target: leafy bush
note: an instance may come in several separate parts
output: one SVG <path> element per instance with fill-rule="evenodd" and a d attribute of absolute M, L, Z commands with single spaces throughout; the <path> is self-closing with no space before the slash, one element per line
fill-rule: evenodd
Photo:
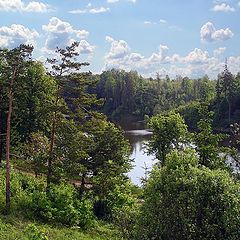
<path fill-rule="evenodd" d="M 194 151 L 180 152 L 175 151 L 167 156 L 166 165 L 160 169 L 156 167 L 151 175 L 145 190 L 145 201 L 142 206 L 138 228 L 138 239 L 198 239 L 205 240 L 209 239 L 228 240 L 235 240 L 239 239 L 240 213 L 239 183 L 235 183 L 227 171 L 221 170 L 211 170 L 205 167 L 199 167 L 198 163 L 198 159 Z"/>
<path fill-rule="evenodd" d="M 32 196 L 35 190 L 42 186 L 42 184 L 41 180 L 35 180 L 32 176 L 28 176 L 24 174 L 14 171 L 12 171 L 11 176 L 11 211 L 22 210 L 26 212 L 27 213 L 26 209 L 29 209 L 29 206 L 32 200 Z M 0 174 L 0 180 L 1 178 L 0 185 L 0 211 L 3 211 L 5 208 L 5 171 L 1 169 Z"/>
<path fill-rule="evenodd" d="M 48 193 L 46 193 L 46 186 L 40 179 L 36 179 L 31 176 L 28 176 L 18 172 L 12 171 L 11 178 L 11 211 L 22 211 L 26 215 L 36 217 L 45 221 L 56 222 L 68 225 L 77 225 L 82 227 L 86 227 L 92 224 L 93 217 L 92 204 L 90 201 L 83 199 L 81 202 L 78 198 L 77 192 L 73 186 L 67 183 L 62 183 L 59 185 L 52 185 L 50 188 Z M 1 170 L 0 173 L 0 211 L 3 212 L 5 208 L 5 171 Z"/>
<path fill-rule="evenodd" d="M 68 225 L 78 225 L 84 227 L 90 225 L 93 217 L 92 213 L 91 204 L 88 200 L 79 201 L 77 198 L 76 192 L 73 186 L 69 184 L 65 183 L 61 183 L 60 185 L 52 185 L 47 194 L 45 191 L 36 191 L 33 196 L 31 206 L 33 210 L 35 215 L 44 220 L 50 221 L 57 222 Z"/>

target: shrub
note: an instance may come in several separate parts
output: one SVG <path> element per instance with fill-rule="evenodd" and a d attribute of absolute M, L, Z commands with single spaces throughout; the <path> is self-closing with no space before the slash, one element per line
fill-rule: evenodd
<path fill-rule="evenodd" d="M 92 213 L 91 204 L 87 200 L 79 201 L 77 198 L 77 194 L 73 186 L 69 184 L 65 183 L 61 183 L 60 185 L 52 185 L 50 188 L 48 194 L 44 191 L 36 191 L 33 196 L 31 206 L 33 210 L 35 215 L 44 220 L 55 222 L 57 222 L 68 225 L 78 225 L 84 227 L 91 224 L 92 218 Z"/>
<path fill-rule="evenodd" d="M 16 172 L 17 171 L 12 171 L 11 176 L 11 211 L 22 210 L 26 212 L 26 213 L 29 212 L 24 210 L 29 210 L 29 206 L 32 200 L 32 196 L 34 191 L 39 188 L 42 184 L 40 180 L 35 180 L 32 176 L 28 176 L 24 174 Z M 0 180 L 1 178 L 0 185 L 0 209 L 2 212 L 5 208 L 5 171 L 1 169 L 0 174 Z"/>
<path fill-rule="evenodd" d="M 235 240 L 239 239 L 240 214 L 239 183 L 235 183 L 227 171 L 221 170 L 211 170 L 205 167 L 199 167 L 198 163 L 198 159 L 194 151 L 180 152 L 175 151 L 167 156 L 166 165 L 160 169 L 156 167 L 151 175 L 145 190 L 145 201 L 141 209 L 141 219 L 138 225 L 138 239 L 198 239 L 205 240 L 209 239 L 228 240 Z"/>

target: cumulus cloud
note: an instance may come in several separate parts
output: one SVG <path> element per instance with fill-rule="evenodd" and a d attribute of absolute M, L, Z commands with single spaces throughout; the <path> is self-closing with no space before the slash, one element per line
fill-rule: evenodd
<path fill-rule="evenodd" d="M 168 55 L 168 50 L 169 50 L 168 46 L 164 45 L 160 45 L 159 47 L 159 51 L 157 53 L 153 53 L 147 60 L 148 64 L 150 65 L 156 63 L 166 63 L 170 62 L 170 58 L 166 55 Z"/>
<path fill-rule="evenodd" d="M 226 51 L 226 47 L 219 47 L 219 48 L 214 50 L 214 56 L 217 57 L 221 55 Z"/>
<path fill-rule="evenodd" d="M 114 68 L 123 69 L 127 71 L 136 70 L 145 76 L 155 76 L 157 72 L 162 73 L 159 75 L 164 75 L 168 74 L 169 76 L 174 77 L 177 75 L 186 76 L 196 78 L 200 77 L 206 74 L 213 79 L 223 70 L 224 64 L 224 58 L 223 54 L 226 50 L 225 46 L 216 49 L 211 53 L 205 50 L 198 48 L 196 48 L 184 55 L 180 55 L 176 53 L 171 55 L 169 52 L 170 51 L 168 46 L 161 44 L 156 52 L 151 53 L 150 56 L 145 56 L 137 52 L 132 52 L 130 47 L 126 41 L 122 40 L 116 40 L 109 36 L 105 37 L 110 46 L 109 52 L 105 56 L 105 69 L 109 69 Z M 228 61 L 229 63 L 229 68 L 235 75 L 239 70 L 240 60 L 240 56 L 235 57 L 229 57 Z"/>
<path fill-rule="evenodd" d="M 237 74 L 239 72 L 240 60 L 240 56 L 230 56 L 228 59 L 228 67 L 230 71 L 234 74 Z"/>
<path fill-rule="evenodd" d="M 52 17 L 47 25 L 43 25 L 42 28 L 46 33 L 47 37 L 44 50 L 48 51 L 52 51 L 56 49 L 56 47 L 64 47 L 71 44 L 74 41 L 80 39 L 85 39 L 89 34 L 89 32 L 85 30 L 81 30 L 75 29 L 73 27 L 70 23 L 63 21 L 56 17 Z M 80 43 L 79 49 L 81 53 L 85 54 L 89 54 L 93 52 L 94 48 L 95 47 L 91 45 L 85 40 L 81 40 Z"/>
<path fill-rule="evenodd" d="M 27 28 L 22 25 L 14 24 L 13 23 L 10 27 L 4 26 L 3 25 L 0 29 L 0 47 L 4 47 L 13 48 L 18 46 L 21 44 L 25 44 L 36 45 L 36 38 L 40 36 L 36 30 Z"/>
<path fill-rule="evenodd" d="M 107 35 L 106 40 L 111 43 L 111 47 L 109 52 L 106 56 L 106 59 L 111 60 L 109 61 L 116 59 L 122 59 L 130 52 L 130 48 L 127 43 L 126 41 L 122 40 L 115 40 L 112 38 L 108 36 Z"/>
<path fill-rule="evenodd" d="M 82 54 L 92 54 L 94 52 L 95 46 L 91 45 L 85 40 L 81 40 L 79 44 L 79 52 Z"/>
<path fill-rule="evenodd" d="M 225 3 L 223 3 L 215 5 L 212 9 L 212 11 L 219 12 L 234 12 L 235 10 L 235 8 L 231 7 L 229 7 L 231 6 Z"/>
<path fill-rule="evenodd" d="M 21 0 L 0 0 L 0 10 L 3 11 L 14 11 L 33 12 L 37 12 L 42 13 L 46 12 L 51 11 L 51 7 L 48 5 L 41 2 L 33 1 L 32 1 L 27 4 L 25 3 Z"/>
<path fill-rule="evenodd" d="M 147 71 L 151 69 L 153 69 L 160 64 L 165 64 L 170 63 L 171 59 L 168 55 L 168 50 L 169 50 L 168 46 L 164 45 L 160 45 L 158 51 L 154 53 L 153 53 L 148 57 L 143 56 L 139 53 L 133 52 L 131 52 L 131 49 L 126 41 L 122 40 L 116 40 L 109 36 L 106 36 L 106 40 L 110 43 L 110 48 L 109 52 L 105 55 L 105 67 L 108 68 L 122 68 L 128 70 L 134 69 L 136 70 Z"/>
<path fill-rule="evenodd" d="M 185 62 L 196 65 L 198 64 L 202 64 L 207 63 L 209 59 L 209 55 L 207 51 L 204 51 L 200 49 L 196 48 L 192 51 L 184 58 Z"/>
<path fill-rule="evenodd" d="M 234 35 L 232 31 L 229 28 L 216 30 L 214 26 L 211 22 L 207 22 L 207 23 L 203 25 L 200 31 L 201 40 L 207 42 L 211 42 L 218 41 L 223 40 L 221 41 L 227 40 L 233 37 Z"/>

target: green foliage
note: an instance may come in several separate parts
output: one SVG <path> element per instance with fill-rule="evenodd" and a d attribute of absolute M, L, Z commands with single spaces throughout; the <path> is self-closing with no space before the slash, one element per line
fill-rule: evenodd
<path fill-rule="evenodd" d="M 200 168 L 198 164 L 198 159 L 195 152 L 188 150 L 184 152 L 173 151 L 167 156 L 166 165 L 159 169 L 156 166 L 151 175 L 144 193 L 144 202 L 141 208 L 140 218 L 138 228 L 138 235 L 137 239 L 190 239 L 214 239 L 235 240 L 239 239 L 239 228 L 240 220 L 239 216 L 240 206 L 239 191 L 240 187 L 239 183 L 235 183 L 227 172 L 222 170 L 211 170 L 204 167 Z"/>
<path fill-rule="evenodd" d="M 142 118 L 146 115 L 152 116 L 153 115 L 159 114 L 190 102 L 198 100 L 205 101 L 209 101 L 215 97 L 215 82 L 210 80 L 206 75 L 200 79 L 190 79 L 186 77 L 183 78 L 178 76 L 175 80 L 170 80 L 168 76 L 161 78 L 158 74 L 155 79 L 151 78 L 148 79 L 138 75 L 137 73 L 132 71 L 128 72 L 121 70 L 113 69 L 109 71 L 105 71 L 99 76 L 94 76 L 98 81 L 96 92 L 98 97 L 106 100 L 102 110 L 107 116 L 118 119 L 126 115 L 133 115 Z"/>
<path fill-rule="evenodd" d="M 11 215 L 7 217 L 0 215 L 0 239 L 15 240 L 28 240 L 33 239 L 31 240 L 39 239 L 60 240 L 66 239 L 70 240 L 74 240 L 78 239 L 85 240 L 115 240 L 122 239 L 119 232 L 113 225 L 102 223 L 101 222 L 97 223 L 92 227 L 87 229 L 88 230 L 83 230 L 77 227 L 73 227 L 65 226 L 43 224 L 39 222 L 35 221 L 30 221 L 25 219 L 20 216 Z"/>
<path fill-rule="evenodd" d="M 42 190 L 34 192 L 32 199 L 31 207 L 35 215 L 36 216 L 46 221 L 55 222 L 61 223 L 67 225 L 77 225 L 83 227 L 90 226 L 93 218 L 91 207 L 91 203 L 87 200 L 83 200 L 79 201 L 77 198 L 77 194 L 73 186 L 66 183 L 63 183 L 59 185 L 52 185 L 47 193 Z"/>
<path fill-rule="evenodd" d="M 14 109 L 15 113 L 13 116 L 13 122 L 14 130 L 19 134 L 19 138 L 22 143 L 30 139 L 31 135 L 37 132 L 41 132 L 45 135 L 48 135 L 49 131 L 52 111 L 52 103 L 54 99 L 53 97 L 56 90 L 56 84 L 53 78 L 48 75 L 44 67 L 41 63 L 33 61 L 26 69 L 26 73 L 21 76 L 21 86 L 16 87 Z"/>
<path fill-rule="evenodd" d="M 198 127 L 198 131 L 199 132 L 195 133 L 194 142 L 197 146 L 196 149 L 199 154 L 199 160 L 200 164 L 201 164 L 212 169 L 221 168 L 226 168 L 225 161 L 224 157 L 219 154 L 226 152 L 228 149 L 225 148 L 220 146 L 220 142 L 227 137 L 223 134 L 214 134 L 213 131 L 212 126 L 213 112 L 209 111 L 208 109 L 208 105 L 206 104 L 201 104 L 199 107 L 198 111 L 199 113 L 200 119 L 197 125 Z"/>
<path fill-rule="evenodd" d="M 239 90 L 239 81 L 238 74 L 235 78 L 233 75 L 228 69 L 228 67 L 226 63 L 224 71 L 219 74 L 216 86 L 216 95 L 215 102 L 214 106 L 216 114 L 215 121 L 215 125 L 218 126 L 229 127 L 229 126 L 234 120 L 236 121 L 235 117 L 237 112 L 239 111 L 239 101 L 240 97 Z"/>
<path fill-rule="evenodd" d="M 46 166 L 45 168 L 46 163 L 49 145 L 48 138 L 45 136 L 40 132 L 35 132 L 37 133 L 33 133 L 29 136 L 29 140 L 28 140 L 23 148 L 23 153 L 22 155 L 26 158 L 25 162 L 26 162 L 30 165 L 30 169 L 33 169 L 36 177 L 41 173 L 46 171 Z"/>
<path fill-rule="evenodd" d="M 169 153 L 171 149 L 175 148 L 179 148 L 185 141 L 188 133 L 187 128 L 182 117 L 178 114 L 172 113 L 168 113 L 170 114 L 163 115 L 159 115 L 152 117 L 150 121 L 149 126 L 153 131 L 153 135 L 148 145 L 148 152 L 151 153 L 155 154 L 156 158 L 159 160 L 161 165 L 164 166 L 167 153 Z"/>
<path fill-rule="evenodd" d="M 174 110 L 175 112 L 180 114 L 184 119 L 186 124 L 190 130 L 195 131 L 197 131 L 197 123 L 198 123 L 200 119 L 199 110 L 198 110 L 200 106 L 200 102 L 196 101 L 192 101 L 194 102 L 191 102 L 182 106 L 180 106 Z"/>
<path fill-rule="evenodd" d="M 52 185 L 47 194 L 45 190 L 45 184 L 39 179 L 34 179 L 33 177 L 14 172 L 12 173 L 11 186 L 11 197 L 12 195 L 11 208 L 12 212 L 20 211 L 27 217 L 34 217 L 45 221 L 65 224 L 66 225 L 77 225 L 84 228 L 91 226 L 93 220 L 92 203 L 86 199 L 78 200 L 78 195 L 74 187 L 68 183 L 62 183 L 59 185 Z M 0 177 L 1 181 L 0 184 L 1 188 L 0 195 L 0 211 L 4 210 L 5 193 L 4 182 L 4 171 L 0 171 Z"/>
<path fill-rule="evenodd" d="M 48 240 L 48 237 L 33 224 L 30 224 L 26 227 L 25 232 L 25 236 L 27 236 L 23 239 L 25 240 Z"/>
<path fill-rule="evenodd" d="M 131 188 L 132 183 L 126 181 L 124 182 L 122 181 L 122 184 L 115 184 L 115 188 L 114 188 L 110 191 L 106 192 L 106 195 L 102 196 L 101 195 L 96 197 L 96 200 L 94 206 L 94 212 L 96 216 L 100 219 L 109 220 L 113 221 L 117 219 L 121 213 L 125 212 L 124 209 L 128 209 L 130 212 L 135 203 L 135 197 L 132 195 Z M 117 178 L 120 180 L 121 182 L 121 179 Z"/>
<path fill-rule="evenodd" d="M 32 195 L 33 197 L 35 191 L 40 188 L 42 189 L 43 184 L 41 180 L 40 179 L 37 181 L 30 176 L 14 171 L 12 171 L 11 178 L 11 210 L 12 212 L 17 211 L 22 211 L 26 213 L 26 215 L 31 213 L 27 211 L 32 201 Z M 4 212 L 5 192 L 5 171 L 1 170 L 0 171 L 0 180 L 1 178 L 0 185 L 0 212 Z"/>
<path fill-rule="evenodd" d="M 45 182 L 39 178 L 13 171 L 11 177 L 11 213 L 18 213 L 29 218 L 39 219 L 44 222 L 57 223 L 68 226 L 76 226 L 87 229 L 96 224 L 94 216 L 114 223 L 123 232 L 123 238 L 134 239 L 219 239 L 234 240 L 239 238 L 239 182 L 234 182 L 225 169 L 225 161 L 220 155 L 224 149 L 218 146 L 223 137 L 218 134 L 213 134 L 211 108 L 215 111 L 215 124 L 220 118 L 222 126 L 224 121 L 227 125 L 233 120 L 239 120 L 240 93 L 240 73 L 235 78 L 226 68 L 217 81 L 210 81 L 207 76 L 196 80 L 178 76 L 175 80 L 160 77 L 145 79 L 132 71 L 112 70 L 94 76 L 90 73 L 82 73 L 81 68 L 89 63 L 78 63 L 77 42 L 64 49 L 57 48 L 56 52 L 60 58 L 48 60 L 52 68 L 47 75 L 43 64 L 29 59 L 32 47 L 24 46 L 11 50 L 0 50 L 0 164 L 3 157 L 5 139 L 8 98 L 13 102 L 13 109 L 11 135 L 11 150 L 24 157 L 24 163 L 28 170 L 34 170 L 35 176 L 48 172 L 47 191 Z M 154 154 L 159 161 L 146 184 L 143 203 L 141 189 L 133 189 L 126 175 L 131 167 L 129 144 L 124 138 L 122 130 L 106 120 L 105 116 L 95 110 L 100 109 L 110 117 L 120 117 L 125 115 L 144 118 L 153 132 L 153 137 L 148 146 L 149 153 Z M 0 239 L 90 239 L 92 237 L 64 229 L 60 234 L 57 230 L 47 231 L 33 224 L 22 226 L 18 237 L 16 228 L 0 219 Z M 197 153 L 193 151 L 177 152 L 172 149 L 185 149 L 189 135 L 186 124 L 180 114 L 184 117 L 188 126 L 198 130 L 194 139 Z M 0 212 L 4 212 L 5 192 L 5 172 L 0 169 Z M 104 227 L 101 231 L 98 227 L 95 239 L 118 239 Z M 11 237 L 5 237 L 8 229 L 12 230 Z M 181 114 L 167 112 L 173 108 Z M 102 107 L 100 98 L 104 98 L 106 104 Z M 209 110 L 202 102 L 210 102 Z M 235 139 L 239 146 L 237 130 Z M 75 183 L 75 187 L 71 186 L 70 181 Z"/>

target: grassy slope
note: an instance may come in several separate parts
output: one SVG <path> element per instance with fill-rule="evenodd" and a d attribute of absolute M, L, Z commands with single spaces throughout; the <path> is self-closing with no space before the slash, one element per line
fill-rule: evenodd
<path fill-rule="evenodd" d="M 45 224 L 41 222 L 34 220 L 30 220 L 24 216 L 29 214 L 19 212 L 21 211 L 14 212 L 14 209 L 11 214 L 8 216 L 3 215 L 0 211 L 0 240 L 36 240 L 35 238 L 26 238 L 26 229 L 29 224 L 34 224 L 40 232 L 45 233 L 49 240 L 117 240 L 122 239 L 119 237 L 119 233 L 113 226 L 95 221 L 94 226 L 87 230 L 84 230 L 80 228 L 75 227 L 72 228 L 60 225 L 55 225 Z M 2 197 L 0 204 L 4 204 L 4 196 L 0 196 Z M 1 177 L 5 176 L 3 173 L 0 177 L 0 183 L 4 180 Z M 0 206 L 1 211 L 4 210 L 4 206 Z M 35 217 L 30 215 L 30 219 Z M 32 174 L 27 173 L 28 177 Z M 0 171 L 3 171 L 1 167 L 0 166 Z M 0 184 L 1 188 L 4 185 Z"/>
<path fill-rule="evenodd" d="M 49 240 L 119 240 L 118 234 L 116 230 L 115 230 L 110 226 L 100 224 L 100 225 L 84 232 L 82 229 L 73 228 L 69 228 L 62 226 L 53 226 L 44 224 L 37 222 L 32 222 L 23 218 L 24 217 L 11 215 L 6 217 L 7 216 L 0 215 L 0 239 L 11 240 L 34 240 L 32 239 L 26 238 L 26 229 L 28 225 L 33 223 L 40 231 L 45 233 Z"/>

